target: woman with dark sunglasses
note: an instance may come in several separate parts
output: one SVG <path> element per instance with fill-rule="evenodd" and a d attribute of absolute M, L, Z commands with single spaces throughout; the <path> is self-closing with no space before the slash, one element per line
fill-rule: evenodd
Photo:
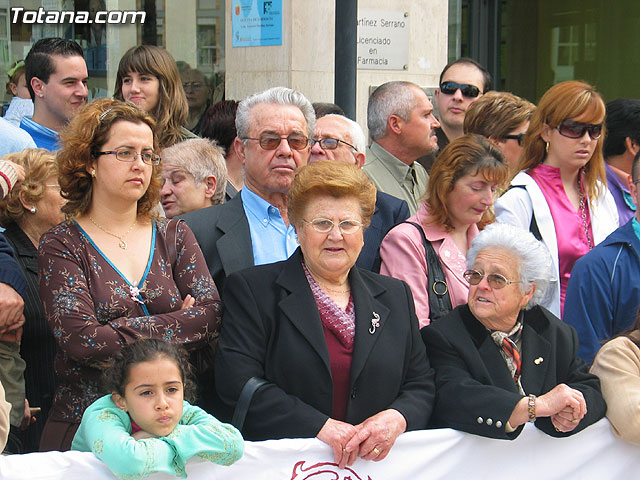
<path fill-rule="evenodd" d="M 527 231 L 511 225 L 495 223 L 490 225 L 475 237 L 467 254 L 467 269 L 465 276 L 470 284 L 467 304 L 459 306 L 448 316 L 420 330 L 429 360 L 436 373 L 436 401 L 429 425 L 438 428 L 451 428 L 486 437 L 512 440 L 518 436 L 527 422 L 534 422 L 536 428 L 553 437 L 564 437 L 577 433 L 602 418 L 606 409 L 597 376 L 589 373 L 587 364 L 576 356 L 578 338 L 575 330 L 539 305 L 549 287 L 554 266 L 547 249 Z"/>
<path fill-rule="evenodd" d="M 558 281 L 542 304 L 558 316 L 562 316 L 566 289 L 573 266 L 578 259 L 607 237 L 618 225 L 618 216 L 614 199 L 606 187 L 606 177 L 602 153 L 604 130 L 605 106 L 601 96 L 591 85 L 576 80 L 556 84 L 545 93 L 532 117 L 524 142 L 518 173 L 511 182 L 511 187 L 496 203 L 495 210 L 498 221 L 515 225 L 528 229 L 547 246 L 552 256 Z"/>

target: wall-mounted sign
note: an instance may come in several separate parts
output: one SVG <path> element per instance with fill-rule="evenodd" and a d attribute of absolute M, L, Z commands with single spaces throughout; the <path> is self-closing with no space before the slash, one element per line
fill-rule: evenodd
<path fill-rule="evenodd" d="M 232 7 L 232 47 L 264 46 L 269 45 L 282 45 L 282 0 L 233 0 Z"/>
<path fill-rule="evenodd" d="M 408 13 L 401 11 L 371 10 L 358 9 L 357 41 L 357 69 L 407 70 L 408 66 L 409 34 L 409 20 Z"/>

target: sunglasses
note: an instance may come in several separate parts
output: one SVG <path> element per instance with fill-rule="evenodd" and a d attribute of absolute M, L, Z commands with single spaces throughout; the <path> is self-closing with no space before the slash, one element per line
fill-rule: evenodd
<path fill-rule="evenodd" d="M 479 88 L 473 85 L 467 84 L 460 84 L 455 82 L 447 81 L 441 84 L 439 89 L 441 93 L 449 95 L 454 95 L 459 88 L 464 97 L 470 98 L 474 98 L 478 97 L 481 92 Z"/>
<path fill-rule="evenodd" d="M 523 283 L 520 281 L 515 281 L 509 280 L 501 274 L 494 273 L 490 274 L 483 274 L 475 270 L 467 270 L 463 275 L 470 285 L 478 285 L 485 276 L 489 285 L 493 289 L 501 289 L 508 285 L 518 283 Z"/>
<path fill-rule="evenodd" d="M 262 133 L 259 138 L 244 137 L 242 140 L 254 140 L 259 142 L 260 147 L 266 150 L 274 150 L 278 148 L 283 138 L 286 139 L 291 149 L 299 151 L 303 150 L 309 146 L 310 139 L 302 134 L 298 133 L 292 133 L 285 137 L 282 137 L 276 134 L 268 133 Z"/>
<path fill-rule="evenodd" d="M 516 140 L 519 146 L 522 146 L 523 139 L 526 133 L 524 131 L 523 133 L 517 134 L 511 134 L 505 135 L 501 138 L 506 139 L 512 139 Z"/>
<path fill-rule="evenodd" d="M 568 138 L 576 139 L 581 138 L 588 132 L 590 139 L 595 140 L 599 139 L 602 133 L 602 124 L 591 124 L 569 120 L 565 120 L 556 128 L 560 134 Z"/>

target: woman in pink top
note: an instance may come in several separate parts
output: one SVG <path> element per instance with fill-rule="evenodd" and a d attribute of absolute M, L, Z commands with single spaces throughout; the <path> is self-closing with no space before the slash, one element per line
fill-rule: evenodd
<path fill-rule="evenodd" d="M 507 181 L 509 168 L 500 151 L 485 138 L 479 135 L 469 134 L 456 139 L 443 149 L 431 170 L 428 187 L 422 205 L 415 215 L 406 220 L 419 225 L 436 252 L 441 264 L 453 308 L 467 301 L 469 285 L 463 275 L 466 269 L 465 257 L 472 239 L 479 231 L 478 224 L 484 225 L 493 219 L 491 208 L 498 187 Z M 380 255 L 382 260 L 380 273 L 403 280 L 410 286 L 414 299 L 416 313 L 421 327 L 428 325 L 431 320 L 430 314 L 428 288 L 431 288 L 424 244 L 419 230 L 409 223 L 402 223 L 393 228 L 386 236 L 381 244 Z"/>
<path fill-rule="evenodd" d="M 591 85 L 576 81 L 567 81 L 555 85 L 544 94 L 531 120 L 524 142 L 518 173 L 511 182 L 512 188 L 496 201 L 496 213 L 498 221 L 519 226 L 532 231 L 548 248 L 554 261 L 558 281 L 551 293 L 541 304 L 558 316 L 562 316 L 565 292 L 573 266 L 578 259 L 603 240 L 618 226 L 618 216 L 615 202 L 606 186 L 606 176 L 602 152 L 604 132 L 605 105 L 600 95 Z"/>

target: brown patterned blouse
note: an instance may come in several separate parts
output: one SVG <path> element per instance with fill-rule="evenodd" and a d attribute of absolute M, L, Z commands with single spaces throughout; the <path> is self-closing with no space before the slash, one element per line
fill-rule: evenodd
<path fill-rule="evenodd" d="M 50 419 L 79 424 L 85 408 L 101 396 L 99 385 L 102 364 L 123 346 L 141 337 L 161 338 L 171 342 L 184 344 L 190 351 L 204 346 L 218 336 L 221 312 L 219 295 L 194 236 L 184 221 L 179 221 L 176 238 L 177 261 L 172 268 L 166 237 L 168 220 L 162 219 L 154 222 L 150 257 L 145 272 L 137 284 L 138 288 L 127 281 L 74 220 L 65 221 L 42 236 L 39 251 L 40 294 L 48 321 L 59 348 L 55 364 L 58 383 Z M 183 298 L 189 293 L 196 301 L 192 309 L 180 310 Z"/>

